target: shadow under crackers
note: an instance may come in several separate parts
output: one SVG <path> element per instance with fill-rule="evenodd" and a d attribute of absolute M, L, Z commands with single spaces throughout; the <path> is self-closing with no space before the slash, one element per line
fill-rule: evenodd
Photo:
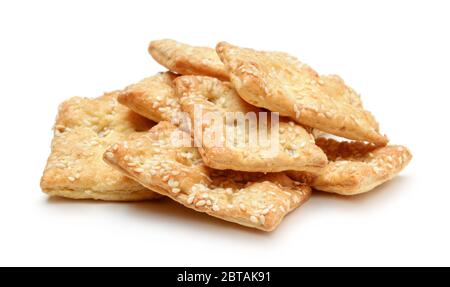
<path fill-rule="evenodd" d="M 154 200 L 133 202 L 110 202 L 106 201 L 85 199 L 86 200 L 77 200 L 59 197 L 48 197 L 46 203 L 61 205 L 125 205 L 130 207 L 126 209 L 127 215 L 134 217 L 139 220 L 150 223 L 156 221 L 166 224 L 179 224 L 193 228 L 197 228 L 201 229 L 208 228 L 213 232 L 220 230 L 238 232 L 261 238 L 269 238 L 275 235 L 279 229 L 283 229 L 283 225 L 291 225 L 293 220 L 297 221 L 297 216 L 291 216 L 288 214 L 279 227 L 274 232 L 266 232 L 222 220 L 187 208 L 168 198 L 162 198 Z M 407 192 L 404 188 L 399 188 L 411 179 L 407 176 L 398 176 L 393 179 L 377 187 L 372 191 L 358 195 L 348 196 L 314 190 L 310 201 L 306 202 L 305 206 L 293 211 L 292 213 L 303 213 L 302 218 L 309 217 L 308 214 L 314 212 L 329 205 L 329 201 L 338 201 L 346 205 L 359 207 L 372 201 L 380 201 L 381 197 L 386 203 L 389 197 L 400 192 Z"/>
<path fill-rule="evenodd" d="M 146 220 L 152 219 L 169 223 L 175 223 L 189 226 L 192 228 L 198 228 L 203 230 L 206 227 L 211 229 L 211 231 L 216 231 L 219 229 L 230 231 L 237 231 L 257 236 L 260 235 L 267 235 L 267 232 L 262 231 L 247 227 L 210 216 L 205 213 L 200 212 L 187 208 L 180 204 L 168 198 L 163 198 L 155 201 L 149 201 L 137 202 L 132 205 L 130 210 L 132 214 Z"/>
<path fill-rule="evenodd" d="M 312 197 L 324 199 L 336 200 L 342 202 L 350 204 L 360 205 L 361 203 L 365 203 L 376 200 L 381 198 L 385 198 L 385 200 L 388 200 L 389 196 L 392 196 L 401 192 L 407 192 L 406 188 L 399 188 L 404 184 L 411 181 L 410 176 L 399 175 L 389 181 L 384 183 L 370 191 L 365 193 L 354 195 L 343 195 L 316 190 L 313 190 Z"/>
<path fill-rule="evenodd" d="M 79 200 L 60 197 L 48 197 L 46 203 L 58 205 L 112 205 L 129 206 L 130 208 L 126 210 L 128 216 L 132 216 L 139 220 L 150 223 L 156 221 L 165 224 L 181 224 L 193 228 L 197 228 L 204 230 L 204 227 L 210 228 L 213 232 L 219 229 L 236 231 L 249 234 L 250 235 L 267 237 L 268 234 L 272 234 L 273 232 L 269 233 L 219 219 L 197 211 L 187 208 L 168 198 L 162 198 L 153 200 L 143 201 L 122 202 L 106 201 L 87 199 Z"/>
<path fill-rule="evenodd" d="M 310 199 L 305 205 L 294 211 L 292 215 L 287 217 L 281 228 L 285 227 L 290 228 L 294 226 L 301 229 L 302 222 L 310 223 L 317 221 L 317 215 L 324 215 L 320 220 L 327 218 L 327 214 L 331 215 L 328 220 L 333 221 L 332 215 L 344 212 L 350 217 L 352 213 L 356 216 L 360 215 L 362 210 L 371 210 L 371 212 L 383 213 L 383 205 L 388 205 L 396 197 L 408 197 L 408 190 L 404 187 L 411 183 L 411 176 L 401 175 L 385 183 L 366 193 L 356 195 L 348 196 L 332 193 L 314 190 Z"/>

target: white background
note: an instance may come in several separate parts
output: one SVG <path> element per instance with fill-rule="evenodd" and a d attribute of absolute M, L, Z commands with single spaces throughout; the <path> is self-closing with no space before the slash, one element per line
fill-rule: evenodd
<path fill-rule="evenodd" d="M 127 265 L 173 266 L 222 265 L 232 266 L 263 265 L 369 266 L 388 265 L 450 265 L 450 191 L 448 183 L 448 151 L 450 39 L 450 7 L 447 1 L 312 1 L 308 4 L 297 1 L 170 1 L 71 1 L 0 1 L 0 46 L 1 130 L 0 265 L 59 265 L 70 266 Z M 39 182 L 48 154 L 58 104 L 71 96 L 98 96 L 107 91 L 118 89 L 163 69 L 147 53 L 148 41 L 162 38 L 171 38 L 196 45 L 214 46 L 221 39 L 238 45 L 268 50 L 282 50 L 293 54 L 323 74 L 338 73 L 362 95 L 366 108 L 372 111 L 393 143 L 407 145 L 415 156 L 401 176 L 369 193 L 353 197 L 341 197 L 317 192 L 309 202 L 288 216 L 274 233 L 263 233 L 220 221 L 184 208 L 168 200 L 137 203 L 116 203 L 51 199 L 39 191 Z"/>

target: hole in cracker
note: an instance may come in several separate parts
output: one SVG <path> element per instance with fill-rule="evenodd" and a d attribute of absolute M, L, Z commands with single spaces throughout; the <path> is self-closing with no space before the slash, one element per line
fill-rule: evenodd
<path fill-rule="evenodd" d="M 138 114 L 134 112 L 130 111 L 126 116 L 126 120 L 130 122 L 132 126 L 133 129 L 137 132 L 147 131 L 148 130 L 155 125 L 155 123 L 147 118 L 143 117 Z"/>

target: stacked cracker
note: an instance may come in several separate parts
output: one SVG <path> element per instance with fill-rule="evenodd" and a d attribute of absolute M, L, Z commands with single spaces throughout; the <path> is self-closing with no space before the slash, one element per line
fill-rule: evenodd
<path fill-rule="evenodd" d="M 166 196 L 192 209 L 229 221 L 270 232 L 279 224 L 285 215 L 307 201 L 313 189 L 345 195 L 352 195 L 366 192 L 391 179 L 408 164 L 412 156 L 406 147 L 388 145 L 388 139 L 379 132 L 378 124 L 372 114 L 365 110 L 359 96 L 336 75 L 322 76 L 287 53 L 259 51 L 238 47 L 221 41 L 215 49 L 203 47 L 194 47 L 171 40 L 158 40 L 150 43 L 149 52 L 155 60 L 169 70 L 144 79 L 124 89 L 93 99 L 75 97 L 61 104 L 55 126 L 51 153 L 41 181 L 41 187 L 47 194 L 79 199 L 84 198 L 127 201 L 151 199 Z M 228 112 L 276 112 L 281 115 L 277 136 L 277 153 L 269 154 L 262 147 L 256 146 L 250 148 L 228 143 L 218 146 L 205 143 L 193 143 L 194 139 L 212 129 L 205 120 L 199 129 L 190 130 L 182 127 L 183 112 L 194 123 L 196 105 L 203 106 L 203 112 L 212 112 L 224 118 Z M 226 125 L 227 129 L 239 135 L 245 132 L 240 126 Z M 333 139 L 325 135 L 333 135 L 353 140 L 349 141 Z M 182 139 L 183 144 L 174 144 L 173 138 Z M 258 128 L 247 131 L 257 134 Z"/>

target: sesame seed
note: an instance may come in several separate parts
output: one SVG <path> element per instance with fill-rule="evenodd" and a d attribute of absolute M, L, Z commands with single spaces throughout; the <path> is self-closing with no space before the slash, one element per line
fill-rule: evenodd
<path fill-rule="evenodd" d="M 133 170 L 138 173 L 140 173 L 144 171 L 144 169 L 140 167 L 136 168 Z"/>
<path fill-rule="evenodd" d="M 198 201 L 195 205 L 198 207 L 204 206 L 206 203 L 206 201 L 205 200 L 202 200 Z"/>
<path fill-rule="evenodd" d="M 75 181 L 75 177 L 71 176 L 68 177 L 69 181 L 73 181 L 71 182 Z"/>
<path fill-rule="evenodd" d="M 246 206 L 245 205 L 241 203 L 239 206 L 242 211 L 245 211 L 246 210 Z"/>
<path fill-rule="evenodd" d="M 168 181 L 169 179 L 169 175 L 164 175 L 166 176 L 163 176 L 162 180 L 164 181 Z"/>
<path fill-rule="evenodd" d="M 259 217 L 259 221 L 263 226 L 265 222 L 265 216 L 264 215 L 260 215 Z"/>
<path fill-rule="evenodd" d="M 105 154 L 107 158 L 113 158 L 114 157 L 113 153 L 108 151 L 109 152 L 105 152 L 107 153 Z"/>
<path fill-rule="evenodd" d="M 284 200 L 284 204 L 286 205 L 287 209 L 289 209 L 291 205 L 291 204 L 290 200 Z"/>
<path fill-rule="evenodd" d="M 171 187 L 176 187 L 175 184 L 175 180 L 171 178 L 171 179 L 168 180 L 168 185 Z"/>
<path fill-rule="evenodd" d="M 67 166 L 63 163 L 61 163 L 59 162 L 55 164 L 55 167 L 60 168 L 64 168 Z"/>
<path fill-rule="evenodd" d="M 187 199 L 187 203 L 190 204 L 192 204 L 195 198 L 195 196 L 189 196 Z"/>
<path fill-rule="evenodd" d="M 181 190 L 178 188 L 172 188 L 172 192 L 176 194 L 180 192 Z"/>
<path fill-rule="evenodd" d="M 217 212 L 218 211 L 220 210 L 219 206 L 215 204 L 213 205 L 212 206 L 212 210 Z"/>
<path fill-rule="evenodd" d="M 257 224 L 258 222 L 258 220 L 256 216 L 252 215 L 251 217 L 250 215 L 250 220 L 252 223 Z"/>

